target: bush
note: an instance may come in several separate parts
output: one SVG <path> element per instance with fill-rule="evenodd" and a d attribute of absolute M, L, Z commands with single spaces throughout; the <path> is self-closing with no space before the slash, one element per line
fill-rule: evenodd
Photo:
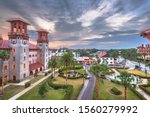
<path fill-rule="evenodd" d="M 14 82 L 14 80 L 10 82 L 15 83 L 19 83 L 21 81 L 19 80 L 15 80 Z"/>
<path fill-rule="evenodd" d="M 45 75 L 46 76 L 49 74 L 46 72 Z"/>
<path fill-rule="evenodd" d="M 31 82 L 26 82 L 25 84 L 25 88 L 29 87 L 31 84 Z"/>
<path fill-rule="evenodd" d="M 112 93 L 116 95 L 121 95 L 123 93 L 115 87 L 114 86 L 111 90 L 111 94 Z"/>

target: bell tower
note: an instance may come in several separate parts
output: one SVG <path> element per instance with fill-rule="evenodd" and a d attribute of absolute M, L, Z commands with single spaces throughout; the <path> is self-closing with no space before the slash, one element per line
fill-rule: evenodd
<path fill-rule="evenodd" d="M 38 38 L 37 43 L 38 47 L 40 50 L 39 55 L 40 53 L 40 62 L 44 65 L 44 69 L 45 71 L 48 67 L 48 31 L 41 29 L 43 30 L 39 30 L 37 31 L 38 33 Z"/>
<path fill-rule="evenodd" d="M 11 65 L 10 66 L 10 79 L 13 81 L 21 81 L 29 77 L 29 37 L 27 27 L 30 24 L 20 18 L 13 18 L 15 19 L 10 19 L 6 21 L 9 22 L 11 26 L 10 31 L 8 34 L 9 40 L 9 46 L 12 48 L 10 60 Z"/>

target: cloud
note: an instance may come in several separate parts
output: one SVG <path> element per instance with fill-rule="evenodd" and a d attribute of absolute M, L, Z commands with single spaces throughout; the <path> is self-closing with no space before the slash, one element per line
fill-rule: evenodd
<path fill-rule="evenodd" d="M 6 39 L 7 34 L 10 30 L 10 26 L 8 22 L 6 22 L 7 19 L 15 17 L 19 17 L 22 18 L 31 24 L 28 29 L 30 35 L 31 41 L 37 41 L 37 35 L 36 30 L 42 28 L 49 30 L 50 34 L 49 35 L 50 46 L 58 47 L 64 45 L 66 45 L 71 48 L 91 48 L 95 47 L 100 48 L 111 48 L 111 47 L 115 48 L 122 47 L 122 48 L 129 47 L 135 47 L 143 43 L 150 43 L 144 39 L 139 36 L 140 31 L 146 29 L 150 27 L 150 13 L 149 15 L 150 9 L 150 0 L 26 0 L 22 1 L 14 0 L 0 0 L 0 22 L 1 26 L 0 27 L 0 31 Z M 127 40 L 130 43 L 125 46 Z M 119 45 L 114 42 L 120 42 Z"/>
<path fill-rule="evenodd" d="M 129 22 L 127 21 L 129 21 L 135 17 L 135 15 L 128 13 L 130 14 L 122 14 L 118 13 L 114 15 L 107 18 L 106 21 L 107 24 L 114 29 L 118 30 L 119 28 L 123 26 L 127 23 Z"/>
<path fill-rule="evenodd" d="M 78 18 L 77 19 L 78 22 L 81 22 L 83 27 L 87 27 L 92 25 L 95 20 L 99 17 L 100 17 L 109 12 L 110 12 L 111 9 L 112 11 L 113 4 L 114 4 L 116 0 L 113 0 L 113 2 L 108 2 L 110 1 L 106 0 L 102 2 L 101 1 L 98 8 L 90 10 L 87 11 Z"/>
<path fill-rule="evenodd" d="M 51 32 L 52 33 L 54 33 L 56 31 L 55 28 L 55 22 L 48 21 L 38 17 L 37 18 L 36 16 L 35 21 L 40 28 L 45 29 Z"/>

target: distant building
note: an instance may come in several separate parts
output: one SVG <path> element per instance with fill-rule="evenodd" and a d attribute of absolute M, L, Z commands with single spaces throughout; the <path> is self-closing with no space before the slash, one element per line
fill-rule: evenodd
<path fill-rule="evenodd" d="M 27 26 L 30 24 L 28 23 L 23 20 L 19 18 L 14 18 L 16 19 L 11 19 L 7 21 L 11 24 L 10 31 L 8 34 L 9 39 L 8 40 L 4 39 L 1 36 L 0 41 L 0 50 L 6 50 L 10 52 L 10 57 L 9 59 L 4 61 L 2 72 L 1 74 L 2 74 L 4 81 L 4 82 L 13 81 L 20 81 L 24 80 L 30 76 L 31 75 L 37 74 L 37 72 L 42 71 L 47 69 L 47 65 L 49 57 L 50 51 L 49 53 L 48 40 L 48 32 L 44 30 L 39 30 L 37 31 L 38 35 L 37 43 L 36 45 L 29 42 L 29 38 Z"/>
<path fill-rule="evenodd" d="M 150 44 L 148 44 L 144 46 L 144 44 L 140 45 L 142 46 L 137 47 L 137 53 L 146 53 L 147 55 L 145 57 L 146 60 L 150 60 Z M 138 57 L 140 59 L 144 59 L 144 56 L 142 55 Z"/>
<path fill-rule="evenodd" d="M 109 55 L 107 52 L 103 51 L 101 53 L 100 52 L 98 56 L 100 60 L 99 64 L 107 64 L 109 66 L 113 66 L 114 64 L 119 66 L 120 65 L 121 67 L 124 63 L 124 59 L 120 56 L 119 55 L 117 59 L 116 59 L 110 56 Z"/>

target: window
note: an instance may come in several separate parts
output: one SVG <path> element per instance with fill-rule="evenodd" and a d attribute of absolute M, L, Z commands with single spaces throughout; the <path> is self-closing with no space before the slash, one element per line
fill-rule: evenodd
<path fill-rule="evenodd" d="M 16 81 L 16 76 L 13 76 L 13 81 Z"/>
<path fill-rule="evenodd" d="M 13 65 L 13 69 L 15 69 L 15 65 Z"/>
<path fill-rule="evenodd" d="M 14 47 L 13 52 L 15 52 L 15 48 Z"/>
<path fill-rule="evenodd" d="M 24 55 L 24 60 L 25 62 L 26 58 Z"/>
<path fill-rule="evenodd" d="M 7 70 L 7 65 L 5 65 L 4 68 L 4 70 Z"/>
<path fill-rule="evenodd" d="M 31 57 L 31 55 L 28 56 Z"/>
<path fill-rule="evenodd" d="M 24 52 L 26 52 L 26 49 L 24 49 Z"/>
<path fill-rule="evenodd" d="M 24 68 L 26 68 L 26 65 L 24 63 Z"/>
<path fill-rule="evenodd" d="M 24 74 L 24 79 L 26 76 L 26 74 Z"/>
<path fill-rule="evenodd" d="M 13 57 L 13 61 L 15 61 L 15 57 Z"/>

